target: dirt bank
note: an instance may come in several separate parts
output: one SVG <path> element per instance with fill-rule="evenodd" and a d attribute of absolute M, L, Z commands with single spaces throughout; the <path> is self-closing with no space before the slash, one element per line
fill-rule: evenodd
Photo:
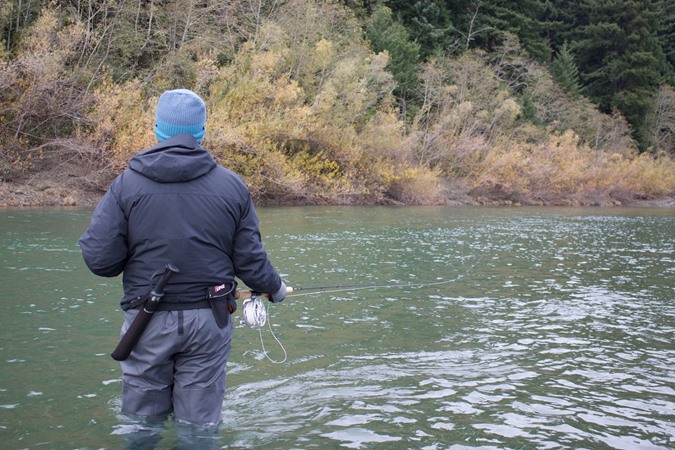
<path fill-rule="evenodd" d="M 0 182 L 0 208 L 25 207 L 53 207 L 57 206 L 70 207 L 92 207 L 96 205 L 104 193 L 84 190 L 79 190 L 63 186 L 56 183 L 24 184 Z M 558 202 L 549 205 L 539 202 L 532 204 L 539 206 L 587 206 L 610 207 L 650 207 L 675 208 L 675 196 L 657 199 L 624 199 L 619 200 L 608 198 L 597 199 L 573 200 Z M 452 199 L 448 199 L 447 205 L 476 205 L 499 206 L 522 206 L 522 203 L 496 198 L 484 197 L 473 197 L 466 194 L 459 195 L 455 194 Z"/>
<path fill-rule="evenodd" d="M 28 184 L 20 184 L 0 182 L 0 207 L 6 208 L 19 207 L 77 206 L 82 207 L 95 206 L 103 193 L 90 192 L 75 190 L 61 186 L 48 184 L 44 184 L 36 186 Z"/>

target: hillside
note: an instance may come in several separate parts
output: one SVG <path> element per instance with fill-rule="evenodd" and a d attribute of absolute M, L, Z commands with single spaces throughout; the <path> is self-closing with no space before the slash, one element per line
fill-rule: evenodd
<path fill-rule="evenodd" d="M 172 0 L 161 4 L 79 3 L 39 1 L 19 4 L 13 14 L 0 17 L 6 36 L 0 71 L 0 206 L 93 204 L 134 153 L 153 145 L 154 106 L 163 90 L 186 86 L 203 96 L 208 106 L 206 146 L 220 163 L 241 174 L 259 205 L 385 204 L 408 205 L 483 204 L 574 205 L 611 205 L 668 199 L 675 195 L 675 95 L 672 65 L 673 44 L 662 31 L 672 17 L 669 10 L 625 10 L 626 18 L 567 14 L 562 5 L 554 12 L 538 8 L 540 2 L 528 1 L 531 10 L 518 12 L 519 2 L 502 2 L 498 9 L 486 3 L 447 2 L 435 25 L 402 2 L 340 2 L 313 0 L 264 1 L 255 12 L 242 1 L 197 3 L 190 0 Z M 596 27 L 606 23 L 617 36 L 635 41 L 636 33 L 647 32 L 642 47 L 616 51 L 593 34 Z M 639 54 L 641 74 L 633 79 L 624 63 Z M 610 80 L 617 88 L 611 92 L 598 90 L 599 79 Z M 592 67 L 586 56 L 602 57 L 608 66 Z M 526 21 L 535 34 L 525 35 L 518 21 Z M 643 27 L 634 26 L 632 20 L 644 20 Z M 426 20 L 428 28 L 414 28 Z"/>

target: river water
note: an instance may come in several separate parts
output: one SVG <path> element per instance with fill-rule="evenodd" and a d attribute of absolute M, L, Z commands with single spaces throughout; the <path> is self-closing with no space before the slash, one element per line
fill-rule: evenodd
<path fill-rule="evenodd" d="M 314 208 L 260 208 L 262 232 L 268 252 L 289 285 L 299 287 L 325 286 L 323 290 L 299 290 L 268 310 L 273 332 L 237 327 L 229 366 L 228 389 L 223 407 L 224 423 L 214 441 L 216 447 L 279 449 L 342 448 L 381 449 L 675 449 L 675 209 L 399 208 L 318 207 Z M 122 315 L 119 310 L 120 278 L 106 279 L 88 273 L 75 242 L 88 223 L 91 210 L 0 210 L 0 294 L 4 311 L 0 316 L 0 449 L 120 449 L 133 429 L 119 421 L 121 381 L 118 364 L 108 356 L 115 346 Z M 157 449 L 171 449 L 178 444 L 177 429 L 169 422 Z"/>

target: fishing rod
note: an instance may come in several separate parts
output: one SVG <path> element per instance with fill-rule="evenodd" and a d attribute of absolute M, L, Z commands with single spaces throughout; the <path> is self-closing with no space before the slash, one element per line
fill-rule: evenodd
<path fill-rule="evenodd" d="M 470 269 L 465 273 L 452 279 L 439 281 L 425 282 L 406 282 L 394 281 L 386 283 L 381 282 L 375 283 L 343 284 L 334 285 L 302 286 L 287 287 L 287 295 L 295 297 L 299 296 L 312 295 L 312 291 L 320 291 L 323 293 L 331 293 L 355 290 L 361 290 L 377 288 L 387 288 L 406 287 L 410 288 L 429 287 L 457 282 L 467 274 Z M 235 298 L 240 299 L 247 299 L 256 294 L 249 290 L 237 290 L 235 293 Z M 269 298 L 268 294 L 257 294 L 260 297 Z"/>
<path fill-rule="evenodd" d="M 482 259 L 482 254 L 476 261 L 461 274 L 451 279 L 438 281 L 422 282 L 403 282 L 399 281 L 355 284 L 329 285 L 302 287 L 296 287 L 290 288 L 289 294 L 294 297 L 308 295 L 312 295 L 312 292 L 295 292 L 302 291 L 320 291 L 323 293 L 331 293 L 355 290 L 362 290 L 376 288 L 416 288 L 429 287 L 454 283 L 459 281 L 472 271 Z"/>
<path fill-rule="evenodd" d="M 273 332 L 270 321 L 268 320 L 267 309 L 262 299 L 269 299 L 269 294 L 259 293 L 249 290 L 237 290 L 234 294 L 234 298 L 243 300 L 241 324 L 259 331 L 261 345 L 264 354 L 271 363 L 278 364 L 284 363 L 287 359 L 287 353 L 283 345 Z M 304 295 L 310 295 L 312 291 L 320 291 L 326 293 L 340 292 L 346 290 L 353 290 L 377 288 L 385 288 L 403 286 L 415 286 L 409 283 L 392 282 L 390 283 L 381 283 L 330 285 L 299 287 L 293 287 L 287 286 L 287 295 L 297 296 Z M 268 354 L 263 340 L 262 329 L 266 323 L 270 332 L 275 341 L 278 343 L 283 352 L 284 356 L 282 360 L 276 360 L 271 358 Z M 308 292 L 296 294 L 298 291 L 306 291 Z"/>
<path fill-rule="evenodd" d="M 273 331 L 269 320 L 267 320 L 267 312 L 266 307 L 262 299 L 269 298 L 269 294 L 261 294 L 247 290 L 239 290 L 235 292 L 235 298 L 244 300 L 242 307 L 242 318 L 240 323 L 250 328 L 258 329 L 263 353 L 268 360 L 276 364 L 281 364 L 287 360 L 287 353 L 283 345 L 276 336 Z M 352 284 L 330 285 L 299 287 L 287 287 L 287 295 L 295 297 L 306 295 L 311 295 L 317 291 L 324 293 L 330 293 L 368 289 L 379 288 L 412 287 L 425 287 L 446 284 L 456 282 L 465 275 L 462 275 L 453 279 L 434 282 L 420 283 L 409 283 L 401 282 Z M 270 333 L 282 349 L 284 356 L 280 361 L 272 359 L 267 353 L 263 339 L 262 328 L 267 323 Z"/>
<path fill-rule="evenodd" d="M 451 279 L 446 280 L 422 282 L 405 282 L 399 281 L 351 284 L 324 285 L 310 286 L 301 286 L 287 287 L 287 295 L 294 297 L 312 295 L 314 291 L 320 291 L 323 293 L 331 293 L 355 290 L 361 290 L 377 288 L 414 288 L 429 287 L 453 283 L 457 282 L 473 271 L 482 259 L 484 255 L 480 255 L 475 262 L 459 275 Z M 249 290 L 237 290 L 234 295 L 236 299 L 247 299 L 253 296 L 269 298 L 269 294 L 261 294 L 253 292 Z"/>
<path fill-rule="evenodd" d="M 442 284 L 457 281 L 455 280 L 450 280 L 439 283 L 406 283 L 402 282 L 386 283 L 355 284 L 351 285 L 316 286 L 306 287 L 298 287 L 294 288 L 294 291 L 307 291 L 290 294 L 294 297 L 313 295 L 317 292 L 325 294 L 329 294 L 348 291 L 354 291 L 381 288 L 414 288 L 428 286 L 435 284 Z"/>
<path fill-rule="evenodd" d="M 243 307 L 241 324 L 249 327 L 258 329 L 262 348 L 265 356 L 270 361 L 276 364 L 280 364 L 286 361 L 287 355 L 285 348 L 274 334 L 270 323 L 267 319 L 267 313 L 265 305 L 261 298 L 269 298 L 269 294 L 261 294 L 248 290 L 237 290 L 234 294 L 234 298 L 244 300 Z M 297 287 L 287 287 L 287 295 L 294 297 L 308 295 L 312 295 L 314 291 L 320 291 L 323 293 L 330 293 L 378 288 L 387 288 L 406 287 L 410 288 L 427 287 L 448 284 L 456 282 L 460 280 L 476 266 L 477 262 L 462 274 L 452 279 L 446 280 L 428 282 L 410 283 L 395 281 L 387 283 L 371 283 L 328 285 Z M 283 360 L 279 361 L 273 359 L 268 355 L 263 341 L 262 328 L 267 323 L 270 332 L 283 351 L 284 355 Z"/>
<path fill-rule="evenodd" d="M 308 295 L 306 294 L 295 294 L 300 291 L 328 291 L 333 292 L 345 290 L 378 288 L 401 287 L 411 287 L 420 286 L 423 284 L 417 284 L 398 282 L 393 282 L 389 283 L 378 283 L 356 284 L 328 285 L 301 287 L 287 287 L 287 295 L 291 295 L 295 296 L 300 295 Z M 237 290 L 235 293 L 235 299 L 247 299 L 256 295 L 255 292 L 248 290 Z M 269 294 L 257 294 L 257 295 L 258 297 L 269 298 Z"/>
<path fill-rule="evenodd" d="M 353 284 L 327 285 L 300 287 L 288 287 L 287 292 L 288 296 L 297 297 L 311 295 L 318 291 L 325 294 L 332 293 L 380 288 L 415 288 L 428 287 L 452 283 L 456 282 L 465 275 L 462 275 L 453 279 L 434 282 L 421 282 L 417 283 L 401 282 Z M 247 299 L 257 294 L 249 290 L 238 290 L 235 294 L 235 298 L 240 299 Z M 268 294 L 262 294 L 257 296 L 267 298 Z"/>
<path fill-rule="evenodd" d="M 243 300 L 242 309 L 242 319 L 241 323 L 251 328 L 260 328 L 265 325 L 267 317 L 266 307 L 261 299 L 269 299 L 269 294 L 261 293 L 249 290 L 236 290 L 234 294 L 235 299 Z M 287 286 L 287 295 L 297 296 L 304 295 L 310 295 L 310 291 L 320 291 L 324 293 L 330 293 L 348 290 L 354 290 L 378 288 L 403 287 L 417 286 L 415 284 L 396 282 L 390 283 L 376 283 L 358 284 L 328 285 L 301 287 L 293 287 Z M 309 291 L 306 293 L 295 294 L 299 291 Z"/>

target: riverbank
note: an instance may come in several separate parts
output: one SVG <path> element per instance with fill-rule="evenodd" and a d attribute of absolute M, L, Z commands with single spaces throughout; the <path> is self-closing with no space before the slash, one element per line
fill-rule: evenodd
<path fill-rule="evenodd" d="M 100 199 L 103 193 L 72 188 L 57 184 L 44 183 L 36 185 L 0 182 L 0 208 L 53 207 L 94 207 Z M 468 193 L 455 193 L 446 203 L 447 205 L 504 206 L 585 206 L 610 207 L 652 207 L 675 208 L 675 196 L 651 199 L 626 198 L 616 199 L 610 197 L 577 199 L 566 199 L 548 203 L 539 201 L 535 202 L 505 200 L 501 198 L 494 198 L 483 196 L 473 196 Z"/>
<path fill-rule="evenodd" d="M 2 182 L 0 184 L 0 208 L 22 207 L 52 207 L 57 206 L 76 207 L 94 207 L 100 199 L 102 194 L 98 193 L 72 189 L 67 187 L 54 184 L 45 184 L 39 185 L 21 184 Z"/>

